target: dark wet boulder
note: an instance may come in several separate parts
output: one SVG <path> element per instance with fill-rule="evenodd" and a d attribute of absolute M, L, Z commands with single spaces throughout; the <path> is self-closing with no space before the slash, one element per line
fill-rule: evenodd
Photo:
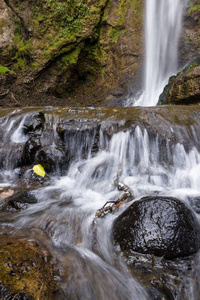
<path fill-rule="evenodd" d="M 194 214 L 184 203 L 177 199 L 169 197 L 149 196 L 133 203 L 117 218 L 114 224 L 113 233 L 114 241 L 116 245 L 120 245 L 122 251 L 127 252 L 133 251 L 145 254 L 153 254 L 157 256 L 162 256 L 167 259 L 171 259 L 175 258 L 188 256 L 197 252 L 200 247 L 200 226 L 198 221 Z"/>
<path fill-rule="evenodd" d="M 36 113 L 32 113 L 27 116 L 24 123 L 24 132 L 27 134 L 33 133 L 37 131 L 37 132 L 41 132 L 44 126 L 45 121 L 45 117 L 43 112 L 34 112 Z"/>
<path fill-rule="evenodd" d="M 33 139 L 31 139 L 26 142 L 24 146 L 22 157 L 23 166 L 24 165 L 31 165 L 34 161 L 36 153 L 41 147 L 40 140 L 40 139 L 36 137 Z"/>
<path fill-rule="evenodd" d="M 41 164 L 47 173 L 52 173 L 56 172 L 59 173 L 63 171 L 67 170 L 67 169 L 69 162 L 68 154 L 66 153 L 64 148 L 62 147 L 51 146 L 47 146 L 45 147 L 44 147 L 37 152 L 35 159 L 35 164 Z"/>

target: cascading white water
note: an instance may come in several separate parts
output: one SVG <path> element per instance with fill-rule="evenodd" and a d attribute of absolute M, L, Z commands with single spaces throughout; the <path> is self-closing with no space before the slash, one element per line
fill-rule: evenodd
<path fill-rule="evenodd" d="M 120 169 L 120 180 L 130 187 L 136 200 L 147 195 L 158 194 L 170 196 L 176 196 L 189 204 L 189 196 L 200 197 L 200 154 L 195 147 L 186 150 L 182 144 L 171 145 L 169 139 L 164 139 L 156 133 L 149 134 L 148 130 L 139 126 L 116 133 L 110 137 L 102 126 L 99 135 L 99 150 L 95 153 L 91 152 L 95 138 L 95 134 L 89 135 L 88 131 L 72 135 L 72 139 L 67 135 L 66 147 L 72 152 L 78 150 L 64 176 L 53 176 L 48 186 L 35 187 L 28 193 L 36 200 L 34 204 L 21 211 L 16 212 L 12 211 L 5 212 L 0 210 L 0 228 L 8 228 L 17 231 L 27 230 L 30 235 L 36 233 L 36 240 L 39 232 L 43 237 L 43 242 L 52 243 L 57 252 L 62 251 L 62 268 L 75 275 L 73 283 L 68 283 L 68 277 L 64 275 L 60 279 L 67 299 L 80 299 L 143 300 L 150 299 L 145 288 L 134 278 L 130 274 L 115 252 L 111 241 L 112 227 L 113 221 L 129 203 L 126 203 L 122 209 L 114 214 L 109 214 L 104 218 L 98 220 L 97 239 L 99 255 L 92 251 L 92 224 L 96 211 L 108 201 L 116 201 L 123 193 L 112 183 Z M 10 142 L 11 153 L 15 151 L 20 139 L 22 147 L 29 136 L 24 129 L 26 118 L 23 114 L 0 119 L 0 124 L 4 133 L 0 143 L 2 150 L 0 154 L 10 156 L 4 147 Z M 56 116 L 48 115 L 44 131 L 40 136 L 42 144 L 46 142 L 52 147 L 61 143 L 57 130 Z M 10 175 L 6 177 L 5 171 L 1 165 L 0 184 L 6 185 L 10 179 L 10 187 L 15 181 L 15 165 L 10 164 Z M 80 284 L 78 280 L 79 276 L 86 279 L 86 284 Z M 194 128 L 191 137 L 195 141 L 197 137 Z M 52 137 L 46 141 L 46 136 L 51 132 Z M 69 290 L 73 294 L 73 298 L 68 297 Z M 83 157 L 82 152 L 83 147 L 87 153 Z M 7 171 L 8 167 L 6 163 L 4 167 Z M 190 287 L 193 288 L 193 280 Z"/>
<path fill-rule="evenodd" d="M 155 106 L 157 103 L 164 87 L 167 84 L 169 77 L 177 72 L 178 50 L 178 44 L 182 26 L 182 16 L 187 0 L 146 0 L 145 27 L 145 43 L 146 49 L 145 54 L 146 58 L 145 65 L 145 72 L 144 93 L 137 99 L 128 99 L 127 104 L 134 106 Z"/>

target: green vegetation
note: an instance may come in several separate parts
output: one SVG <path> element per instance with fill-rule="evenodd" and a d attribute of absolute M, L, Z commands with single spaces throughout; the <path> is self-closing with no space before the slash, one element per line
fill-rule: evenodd
<path fill-rule="evenodd" d="M 120 54 L 127 50 L 125 45 L 127 45 L 126 34 L 133 40 L 133 45 L 139 45 L 137 35 L 141 27 L 141 14 L 143 4 L 141 0 L 124 0 L 120 1 L 104 0 L 23 0 L 21 1 L 12 1 L 13 7 L 17 13 L 12 13 L 12 18 L 9 22 L 13 39 L 13 43 L 3 51 L 3 55 L 11 61 L 8 66 L 17 73 L 20 79 L 25 76 L 30 84 L 31 89 L 37 89 L 38 94 L 40 90 L 40 75 L 45 83 L 43 93 L 49 93 L 57 97 L 68 99 L 71 103 L 76 96 L 86 97 L 88 92 L 92 90 L 95 85 L 102 86 L 107 89 L 111 81 L 113 87 L 115 72 L 111 72 L 115 63 L 115 68 L 120 70 L 129 58 L 123 59 Z M 31 78 L 37 78 L 32 86 Z M 80 81 L 80 85 L 74 84 L 75 80 Z M 65 84 L 59 79 L 63 77 Z M 120 55 L 120 62 L 116 61 Z M 83 101 L 81 97 L 80 104 Z M 134 30 L 130 29 L 134 26 Z"/>
<path fill-rule="evenodd" d="M 117 28 L 113 28 L 111 32 L 110 33 L 111 37 L 112 35 L 112 42 L 117 42 L 119 35 L 119 30 Z"/>
<path fill-rule="evenodd" d="M 6 20 L 4 18 L 0 18 L 0 34 L 3 34 L 3 27 L 6 26 Z"/>
<path fill-rule="evenodd" d="M 72 53 L 65 55 L 62 59 L 62 60 L 67 66 L 69 65 L 76 64 L 77 62 L 80 51 L 79 47 L 78 49 L 77 47 Z"/>
<path fill-rule="evenodd" d="M 20 34 L 18 32 L 13 39 L 16 49 L 15 56 L 12 58 L 14 62 L 15 60 L 14 67 L 16 69 L 25 70 L 25 68 L 27 64 L 27 59 L 28 61 L 31 55 L 30 53 L 33 48 L 33 45 L 29 42 L 31 41 L 23 41 Z"/>
<path fill-rule="evenodd" d="M 192 2 L 190 2 L 189 7 L 189 14 L 191 14 L 191 12 L 196 11 L 200 11 L 200 4 L 196 4 L 196 5 Z"/>
<path fill-rule="evenodd" d="M 81 21 L 85 16 L 89 14 L 89 7 L 81 0 L 68 0 L 64 2 L 63 1 L 47 0 L 46 3 L 45 8 L 48 9 L 49 15 L 49 17 L 53 20 L 59 25 L 60 25 L 65 28 L 66 31 L 72 32 L 70 31 L 77 32 L 82 27 L 82 23 Z"/>
<path fill-rule="evenodd" d="M 184 73 L 192 70 L 199 65 L 195 62 L 193 63 L 188 67 L 185 68 L 183 72 L 184 72 Z"/>
<path fill-rule="evenodd" d="M 31 18 L 29 21 L 29 28 L 31 28 L 31 36 L 24 37 L 22 34 L 20 22 L 17 18 L 14 18 L 15 26 L 15 35 L 13 39 L 15 45 L 13 50 L 12 57 L 14 69 L 25 70 L 29 68 L 36 68 L 44 64 L 58 55 L 66 53 L 71 53 L 78 36 L 84 35 L 84 31 L 87 35 L 88 26 L 93 23 L 93 19 L 95 20 L 100 13 L 100 9 L 97 3 L 95 6 L 89 2 L 84 0 L 42 0 L 40 1 L 36 0 L 33 2 L 29 2 L 30 8 L 33 13 Z M 72 56 L 68 56 L 67 60 L 63 60 L 65 65 L 73 64 L 77 61 L 76 54 L 72 54 Z M 17 10 L 24 14 L 24 4 L 23 1 L 17 5 Z M 36 61 L 35 63 L 35 58 L 32 57 L 33 53 L 37 55 Z M 38 52 L 37 49 L 41 49 Z"/>
<path fill-rule="evenodd" d="M 12 71 L 8 69 L 8 68 L 1 65 L 0 66 L 0 74 L 4 74 L 8 72 L 10 72 Z"/>

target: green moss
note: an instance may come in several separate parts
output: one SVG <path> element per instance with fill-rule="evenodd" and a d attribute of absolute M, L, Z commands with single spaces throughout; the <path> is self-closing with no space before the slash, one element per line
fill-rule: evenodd
<path fill-rule="evenodd" d="M 119 30 L 117 28 L 113 28 L 111 32 L 110 33 L 110 34 L 112 38 L 112 42 L 117 42 L 119 35 Z"/>
<path fill-rule="evenodd" d="M 177 72 L 177 76 L 185 75 L 189 73 L 191 71 L 196 67 L 200 65 L 200 63 L 198 59 L 196 60 L 188 66 L 187 67 L 183 69 L 184 70 L 178 73 Z"/>
<path fill-rule="evenodd" d="M 29 40 L 28 41 L 24 41 L 21 36 L 20 33 L 18 33 L 13 37 L 13 41 L 15 45 L 15 54 L 12 59 L 14 62 L 15 60 L 14 67 L 16 69 L 25 70 L 26 65 L 28 64 L 28 60 L 30 59 L 32 48 L 33 50 L 33 46 Z"/>
<path fill-rule="evenodd" d="M 195 4 L 192 2 L 190 2 L 189 7 L 189 14 L 191 14 L 191 12 L 196 11 L 200 11 L 200 4 L 193 5 Z"/>
<path fill-rule="evenodd" d="M 15 70 L 19 69 L 23 71 L 25 70 L 26 64 L 26 59 L 24 58 L 19 58 L 21 57 L 18 58 L 16 63 L 14 63 L 14 68 Z"/>
<path fill-rule="evenodd" d="M 41 52 L 37 52 L 39 60 L 44 62 L 63 53 L 71 51 L 71 43 L 76 43 L 77 38 L 81 35 L 87 34 L 88 26 L 91 24 L 93 24 L 95 19 L 100 12 L 100 9 L 91 4 L 90 1 L 78 0 L 57 1 L 53 0 L 42 0 L 40 3 L 40 11 L 34 12 L 32 20 L 32 24 L 34 31 L 36 35 L 35 36 L 38 42 L 34 44 L 34 48 L 40 48 Z M 67 47 L 69 49 L 64 49 Z"/>
<path fill-rule="evenodd" d="M 39 14 L 37 20 L 38 18 L 38 22 L 45 22 L 46 25 L 46 20 L 51 23 L 54 27 L 58 27 L 57 26 L 61 28 L 70 34 L 73 32 L 73 33 L 78 32 L 81 30 L 82 26 L 82 22 L 85 17 L 90 14 L 90 10 L 87 4 L 82 0 L 63 1 L 47 0 L 46 3 L 43 3 L 43 9 L 45 10 L 45 14 Z M 42 27 L 45 27 L 44 23 Z"/>
<path fill-rule="evenodd" d="M 13 39 L 14 45 L 11 53 L 14 67 L 15 70 L 19 70 L 28 71 L 27 67 L 36 69 L 42 65 L 46 65 L 49 60 L 52 60 L 66 53 L 71 53 L 65 55 L 61 63 L 60 59 L 58 64 L 66 67 L 77 62 L 78 56 L 80 52 L 79 45 L 77 51 L 72 51 L 76 46 L 77 41 L 81 37 L 87 36 L 90 31 L 92 38 L 97 38 L 98 34 L 94 28 L 94 34 L 91 30 L 98 22 L 101 13 L 101 9 L 105 6 L 106 0 L 97 1 L 95 4 L 89 0 L 37 0 L 29 1 L 29 11 L 31 11 L 31 16 L 28 21 L 28 26 L 32 35 L 31 37 L 24 37 L 20 22 L 13 15 L 13 19 L 15 24 L 15 35 Z M 25 5 L 25 1 L 14 1 L 18 11 L 24 14 L 27 9 Z M 112 39 L 117 40 L 117 34 Z"/>
<path fill-rule="evenodd" d="M 3 29 L 7 24 L 6 20 L 4 18 L 0 18 L 0 34 L 3 34 Z"/>
<path fill-rule="evenodd" d="M 1 65 L 0 66 L 0 74 L 4 74 L 8 72 L 10 72 L 12 71 L 8 69 L 8 68 Z"/>
<path fill-rule="evenodd" d="M 33 68 L 36 69 L 41 65 L 37 62 L 33 62 L 32 65 Z"/>
<path fill-rule="evenodd" d="M 66 67 L 67 66 L 72 65 L 77 63 L 79 55 L 81 48 L 76 48 L 74 51 L 66 55 L 62 58 L 62 61 Z"/>
<path fill-rule="evenodd" d="M 126 16 L 126 15 L 130 7 L 136 14 L 137 12 L 137 8 L 138 0 L 123 0 L 119 2 L 118 10 L 117 8 L 116 13 L 116 18 L 118 26 L 122 26 L 123 28 Z M 139 12 L 140 14 L 140 11 Z"/>
<path fill-rule="evenodd" d="M 53 293 L 58 287 L 56 283 L 53 279 L 53 270 L 52 266 L 49 261 L 45 261 L 45 256 L 36 244 L 32 244 L 25 241 L 9 237 L 5 235 L 1 235 L 0 242 L 0 281 L 5 287 L 5 293 L 7 290 L 9 297 L 5 297 L 11 299 L 21 299 L 22 296 L 27 296 L 22 298 L 31 299 L 40 299 L 45 300 L 54 299 Z"/>
<path fill-rule="evenodd" d="M 197 66 L 199 65 L 196 63 L 192 63 L 189 67 L 185 69 L 185 72 L 191 71 L 192 70 Z"/>
<path fill-rule="evenodd" d="M 136 5 L 138 0 L 132 0 L 131 3 L 131 7 L 133 11 L 136 9 Z"/>

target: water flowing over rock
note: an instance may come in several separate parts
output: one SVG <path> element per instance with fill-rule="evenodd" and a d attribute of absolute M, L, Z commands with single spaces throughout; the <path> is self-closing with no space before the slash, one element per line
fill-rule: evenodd
<path fill-rule="evenodd" d="M 6 0 L 0 2 L 0 107 L 24 107 L 20 109 L 0 109 L 0 298 L 4 299 L 115 300 L 200 300 L 199 272 L 200 268 L 200 106 L 124 107 L 116 107 L 122 105 L 153 105 L 157 103 L 158 95 L 170 76 L 191 59 L 196 59 L 199 47 L 199 0 L 129 0 L 123 1 L 109 0 L 77 0 L 73 1 L 51 0 Z M 198 98 L 196 84 L 199 70 L 196 65 L 188 68 L 176 81 L 170 81 L 174 97 L 182 95 L 188 99 L 188 84 L 191 98 Z M 145 92 L 141 97 L 143 56 L 143 10 L 146 2 L 146 67 Z M 178 42 L 181 31 L 182 17 L 184 17 L 184 28 L 181 36 L 178 60 Z M 131 95 L 126 103 L 127 94 Z M 184 84 L 187 78 L 187 90 Z M 111 106 L 106 108 L 96 106 Z"/>
<path fill-rule="evenodd" d="M 44 245 L 55 259 L 58 273 L 54 278 L 61 292 L 60 299 L 89 299 L 134 300 L 160 297 L 170 299 L 178 295 L 183 299 L 189 300 L 191 295 L 199 294 L 200 289 L 196 285 L 199 269 L 199 252 L 186 258 L 167 262 L 167 260 L 156 256 L 150 262 L 148 254 L 128 254 L 125 258 L 117 255 L 111 240 L 113 223 L 128 206 L 129 199 L 138 202 L 142 197 L 178 198 L 187 204 L 198 213 L 198 200 L 200 193 L 200 178 L 199 174 L 200 158 L 200 106 L 165 106 L 164 107 L 96 108 L 48 107 L 44 108 L 4 109 L 0 110 L 0 126 L 1 130 L 0 151 L 1 162 L 0 169 L 0 231 L 4 234 L 29 237 L 39 245 Z M 92 248 L 93 242 L 92 224 L 96 213 L 107 202 L 114 203 L 130 190 L 132 196 L 120 206 L 116 206 L 114 211 L 101 218 L 96 218 L 95 240 L 96 246 L 94 252 Z M 34 173 L 32 168 L 39 163 L 45 170 L 45 178 Z"/>
<path fill-rule="evenodd" d="M 146 3 L 145 30 L 146 48 L 145 75 L 144 92 L 140 97 L 127 100 L 127 105 L 142 106 L 153 106 L 157 104 L 159 96 L 170 75 L 174 74 L 177 70 L 178 64 L 178 44 L 182 26 L 182 22 L 183 12 L 187 1 L 177 0 L 176 1 L 170 0 L 163 1 L 157 0 L 147 0 Z"/>

